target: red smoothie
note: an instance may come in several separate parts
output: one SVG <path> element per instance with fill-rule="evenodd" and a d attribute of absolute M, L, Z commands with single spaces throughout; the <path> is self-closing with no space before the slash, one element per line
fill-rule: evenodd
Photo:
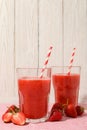
<path fill-rule="evenodd" d="M 58 102 L 63 103 L 63 104 L 67 103 L 68 100 L 68 103 L 72 103 L 76 105 L 78 102 L 78 97 L 79 89 L 80 79 L 80 75 L 78 74 L 69 74 L 71 75 L 65 74 L 54 74 L 52 77 L 54 89 L 55 95 L 55 101 Z"/>
<path fill-rule="evenodd" d="M 46 116 L 48 107 L 48 101 L 50 89 L 50 79 L 48 78 L 25 78 L 27 77 L 19 79 L 18 80 L 19 99 L 19 102 L 21 111 L 25 113 L 26 117 L 32 119 L 38 119 Z"/>

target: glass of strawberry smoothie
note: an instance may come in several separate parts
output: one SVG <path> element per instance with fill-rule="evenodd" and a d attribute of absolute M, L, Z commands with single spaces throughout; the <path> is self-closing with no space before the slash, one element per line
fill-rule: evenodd
<path fill-rule="evenodd" d="M 80 80 L 80 72 L 81 68 L 78 66 L 74 66 L 71 68 L 71 72 L 70 74 L 66 73 L 68 72 L 68 66 L 59 66 L 61 67 L 57 66 L 53 66 L 55 67 L 52 67 L 52 80 L 54 89 L 55 97 L 55 102 L 60 102 L 58 103 L 66 104 L 67 102 L 70 103 L 74 103 L 72 104 L 77 105 L 78 103 L 79 90 Z"/>
<path fill-rule="evenodd" d="M 28 117 L 28 121 L 34 123 L 41 122 L 45 121 L 48 117 L 48 110 L 49 96 L 50 90 L 51 74 L 51 68 L 46 68 L 42 77 L 40 77 L 40 74 L 42 69 L 40 68 L 17 68 L 18 84 L 19 103 L 20 109 L 25 115 L 27 119 Z"/>

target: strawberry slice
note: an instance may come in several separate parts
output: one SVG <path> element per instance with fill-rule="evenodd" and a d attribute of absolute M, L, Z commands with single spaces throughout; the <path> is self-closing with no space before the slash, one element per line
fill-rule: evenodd
<path fill-rule="evenodd" d="M 7 123 L 11 122 L 12 114 L 11 112 L 7 112 L 2 115 L 2 120 L 6 123 Z"/>
<path fill-rule="evenodd" d="M 16 112 L 18 113 L 14 113 L 11 119 L 12 123 L 16 124 L 17 125 L 24 125 L 26 122 L 26 118 L 23 112 Z"/>
<path fill-rule="evenodd" d="M 83 107 L 79 105 L 77 106 L 76 107 L 77 115 L 79 116 L 83 114 L 84 112 L 84 107 Z"/>
<path fill-rule="evenodd" d="M 74 104 L 68 104 L 68 105 L 65 110 L 66 117 L 67 116 L 75 118 L 77 117 L 77 112 Z"/>

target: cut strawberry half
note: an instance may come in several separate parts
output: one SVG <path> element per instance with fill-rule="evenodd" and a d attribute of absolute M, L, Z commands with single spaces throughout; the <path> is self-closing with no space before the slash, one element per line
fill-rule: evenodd
<path fill-rule="evenodd" d="M 7 123 L 11 122 L 12 114 L 11 112 L 7 112 L 2 115 L 2 120 L 6 123 Z"/>
<path fill-rule="evenodd" d="M 24 125 L 26 122 L 26 118 L 23 112 L 17 112 L 19 113 L 14 113 L 11 119 L 12 122 L 17 125 Z"/>

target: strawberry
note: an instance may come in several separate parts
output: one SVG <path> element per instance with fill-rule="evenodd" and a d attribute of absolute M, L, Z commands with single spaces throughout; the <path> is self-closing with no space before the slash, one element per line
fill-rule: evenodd
<path fill-rule="evenodd" d="M 6 123 L 7 123 L 11 122 L 12 114 L 11 112 L 7 112 L 2 115 L 2 120 Z"/>
<path fill-rule="evenodd" d="M 68 104 L 65 110 L 66 117 L 67 116 L 75 118 L 77 117 L 77 112 L 74 104 Z"/>
<path fill-rule="evenodd" d="M 17 112 L 19 112 L 19 108 L 17 106 L 13 105 L 10 106 L 10 108 L 9 106 L 7 111 L 12 112 L 12 111 Z"/>
<path fill-rule="evenodd" d="M 14 112 L 12 111 L 16 112 L 19 112 L 19 108 L 17 106 L 13 105 L 9 106 L 11 107 L 6 107 L 8 108 L 5 113 L 10 112 Z"/>
<path fill-rule="evenodd" d="M 16 112 L 18 113 L 14 113 L 11 119 L 12 123 L 16 124 L 17 125 L 24 125 L 26 121 L 26 118 L 23 112 Z"/>
<path fill-rule="evenodd" d="M 49 118 L 48 121 L 60 121 L 62 118 L 62 113 L 61 112 L 56 110 L 56 111 L 53 112 Z"/>
<path fill-rule="evenodd" d="M 76 106 L 77 115 L 79 116 L 83 114 L 84 112 L 84 107 L 83 107 L 79 105 Z"/>
<path fill-rule="evenodd" d="M 51 111 L 51 113 L 56 110 L 61 111 L 59 112 L 63 112 L 63 105 L 59 103 L 55 103 L 52 108 Z"/>
<path fill-rule="evenodd" d="M 7 111 L 2 115 L 2 120 L 7 123 L 12 122 L 17 125 L 24 125 L 26 121 L 26 117 L 25 117 L 24 113 L 20 112 L 18 107 L 14 106 L 16 105 L 10 105 L 12 106 L 8 107 Z"/>

